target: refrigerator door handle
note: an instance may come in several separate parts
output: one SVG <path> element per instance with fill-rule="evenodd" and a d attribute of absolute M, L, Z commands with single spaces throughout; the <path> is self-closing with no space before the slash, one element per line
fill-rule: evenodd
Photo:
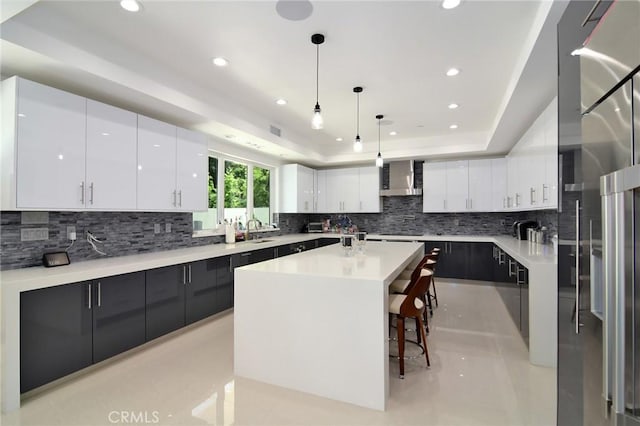
<path fill-rule="evenodd" d="M 576 214 L 575 213 L 576 220 L 576 224 L 575 229 L 576 233 L 575 250 L 575 333 L 578 334 L 580 333 L 580 317 L 579 319 L 580 311 L 580 201 L 576 199 L 576 208 L 575 206 Z"/>
<path fill-rule="evenodd" d="M 615 341 L 614 346 L 614 371 L 612 396 L 614 413 L 624 413 L 626 408 L 625 403 L 625 287 L 625 217 L 624 192 L 616 192 L 613 196 L 613 201 L 615 242 L 614 251 L 615 249 L 614 263 L 615 275 L 614 282 L 616 283 L 614 291 L 615 296 L 615 310 L 614 321 L 615 333 L 614 337 Z"/>
<path fill-rule="evenodd" d="M 614 352 L 613 348 L 615 332 L 615 296 L 614 287 L 615 283 L 614 252 L 614 246 L 615 242 L 614 235 L 615 221 L 611 194 L 606 192 L 606 188 L 610 187 L 609 177 L 604 175 L 601 179 L 602 252 L 604 298 L 603 305 L 603 317 L 604 319 L 603 330 L 603 397 L 608 401 L 612 401 L 613 387 L 613 379 L 614 375 L 613 368 Z"/>

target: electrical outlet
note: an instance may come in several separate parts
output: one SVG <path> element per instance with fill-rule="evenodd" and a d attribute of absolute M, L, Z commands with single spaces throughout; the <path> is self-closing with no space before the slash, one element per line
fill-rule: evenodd
<path fill-rule="evenodd" d="M 67 239 L 72 240 L 72 241 L 76 240 L 76 227 L 74 226 L 67 226 Z"/>
<path fill-rule="evenodd" d="M 171 223 L 166 223 L 165 226 L 165 231 L 166 233 L 170 233 L 171 231 Z"/>
<path fill-rule="evenodd" d="M 160 224 L 154 224 L 154 232 L 155 234 L 159 234 L 161 232 L 161 228 Z"/>

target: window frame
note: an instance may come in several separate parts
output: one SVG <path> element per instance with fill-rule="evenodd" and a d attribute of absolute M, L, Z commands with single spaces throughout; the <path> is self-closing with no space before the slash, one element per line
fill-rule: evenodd
<path fill-rule="evenodd" d="M 224 223 L 225 195 L 224 177 L 225 175 L 225 165 L 227 161 L 238 163 L 247 166 L 247 217 L 253 217 L 254 209 L 254 195 L 253 168 L 257 167 L 269 170 L 269 202 L 270 216 L 272 217 L 276 200 L 274 188 L 275 182 L 275 176 L 277 167 L 264 163 L 217 152 L 209 151 L 208 156 L 216 158 L 218 160 L 216 181 L 217 185 L 217 203 L 215 223 Z M 224 234 L 224 232 L 209 228 L 193 232 L 195 236 L 201 235 Z"/>

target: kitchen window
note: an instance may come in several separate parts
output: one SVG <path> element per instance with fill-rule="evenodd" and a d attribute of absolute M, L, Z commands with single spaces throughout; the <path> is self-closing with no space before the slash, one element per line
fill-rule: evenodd
<path fill-rule="evenodd" d="M 269 167 L 239 160 L 227 158 L 221 155 L 216 157 L 210 155 L 209 160 L 208 208 L 207 212 L 193 212 L 193 230 L 196 235 L 211 235 L 211 233 L 223 233 L 218 224 L 224 224 L 225 220 L 229 223 L 235 223 L 238 228 L 242 230 L 246 228 L 248 218 L 256 219 L 264 226 L 268 226 L 270 222 L 272 195 L 270 189 L 272 185 L 273 169 Z"/>

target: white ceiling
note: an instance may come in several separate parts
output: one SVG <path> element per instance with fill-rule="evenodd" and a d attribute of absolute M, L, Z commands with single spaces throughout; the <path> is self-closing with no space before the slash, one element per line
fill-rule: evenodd
<path fill-rule="evenodd" d="M 298 22 L 285 19 L 276 12 L 276 1 L 145 1 L 140 13 L 125 12 L 116 1 L 40 1 L 2 23 L 0 68 L 3 78 L 16 74 L 184 126 L 199 129 L 230 142 L 284 159 L 319 166 L 373 161 L 377 150 L 377 113 L 386 115 L 381 135 L 382 152 L 385 159 L 477 156 L 506 153 L 555 94 L 556 70 L 555 25 L 567 3 L 546 1 L 504 1 L 464 0 L 457 9 L 445 10 L 435 1 L 312 1 L 312 16 Z M 320 47 L 320 101 L 326 126 L 321 131 L 309 127 L 315 99 L 316 48 L 309 39 L 313 33 L 323 33 L 327 40 Z M 360 99 L 360 134 L 366 146 L 362 154 L 351 152 L 356 129 L 356 99 L 353 86 L 364 86 Z M 231 64 L 223 69 L 211 64 L 213 56 L 227 57 Z M 445 71 L 454 65 L 462 70 L 457 77 L 445 77 Z M 269 133 L 271 124 L 281 129 L 281 138 Z M 288 105 L 275 105 L 276 98 L 286 98 Z M 461 106 L 456 110 L 446 108 L 452 101 Z M 460 128 L 448 129 L 454 123 Z"/>

